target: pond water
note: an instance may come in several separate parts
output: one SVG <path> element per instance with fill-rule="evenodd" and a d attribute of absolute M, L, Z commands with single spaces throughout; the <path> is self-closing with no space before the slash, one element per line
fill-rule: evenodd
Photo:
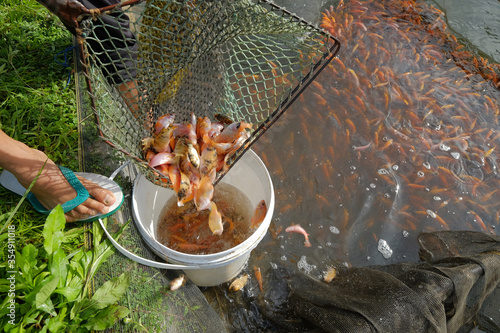
<path fill-rule="evenodd" d="M 227 293 L 227 285 L 203 291 L 235 332 L 272 331 L 273 327 L 264 314 L 278 309 L 286 300 L 286 277 L 298 269 L 320 279 L 328 267 L 383 265 L 404 261 L 413 262 L 419 261 L 417 237 L 421 232 L 441 230 L 475 230 L 499 235 L 500 223 L 500 176 L 498 170 L 500 159 L 499 90 L 492 79 L 492 62 L 500 61 L 500 1 L 482 0 L 477 2 L 439 0 L 410 6 L 411 1 L 361 1 L 363 9 L 346 0 L 344 6 L 330 15 L 336 18 L 323 26 L 343 44 L 337 58 L 321 73 L 292 106 L 252 148 L 263 159 L 273 179 L 276 196 L 276 206 L 270 232 L 254 252 L 246 271 L 253 278 L 240 294 Z M 309 21 L 321 24 L 321 16 L 333 1 L 275 1 Z M 305 247 L 303 235 L 285 233 L 285 227 L 299 223 L 310 235 L 311 247 Z M 262 272 L 263 292 L 259 290 L 254 268 Z M 485 56 L 482 60 L 472 52 Z"/>

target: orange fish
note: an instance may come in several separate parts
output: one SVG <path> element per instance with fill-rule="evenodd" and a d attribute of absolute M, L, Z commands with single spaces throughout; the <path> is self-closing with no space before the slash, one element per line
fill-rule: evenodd
<path fill-rule="evenodd" d="M 194 192 L 193 194 L 193 189 L 191 184 L 189 176 L 184 173 L 180 172 L 180 182 L 179 189 L 177 192 L 178 206 L 180 207 L 193 198 Z"/>
<path fill-rule="evenodd" d="M 182 286 L 186 284 L 187 279 L 186 279 L 185 275 L 181 275 L 170 282 L 170 290 L 173 291 L 177 290 L 178 289 Z"/>
<path fill-rule="evenodd" d="M 201 138 L 201 142 L 208 143 L 209 141 L 209 133 L 212 127 L 211 120 L 207 117 L 202 118 L 200 117 L 197 122 L 196 131 L 196 132 L 199 142 Z"/>
<path fill-rule="evenodd" d="M 255 276 L 257 280 L 259 285 L 259 289 L 263 292 L 263 286 L 262 275 L 259 267 L 255 267 L 253 268 L 254 270 Z"/>
<path fill-rule="evenodd" d="M 248 280 L 248 276 L 249 275 L 245 274 L 240 277 L 236 279 L 230 284 L 229 289 L 229 290 L 233 291 L 237 291 L 244 287 Z"/>
<path fill-rule="evenodd" d="M 293 225 L 286 228 L 285 231 L 287 232 L 300 233 L 304 235 L 305 239 L 304 246 L 307 247 L 311 247 L 311 244 L 308 237 L 309 235 L 298 223 L 297 225 Z"/>
<path fill-rule="evenodd" d="M 158 118 L 158 120 L 154 127 L 155 129 L 155 135 L 158 135 L 162 129 L 167 128 L 174 122 L 175 118 L 175 114 L 167 114 Z"/>
<path fill-rule="evenodd" d="M 224 128 L 224 129 L 214 140 L 215 143 L 223 143 L 234 142 L 245 129 L 251 129 L 253 125 L 245 122 L 235 122 Z"/>
<path fill-rule="evenodd" d="M 210 203 L 212 199 L 214 191 L 213 180 L 214 182 L 216 176 L 215 169 L 212 169 L 212 172 L 203 176 L 200 181 L 198 185 L 194 190 L 194 201 L 198 211 L 210 208 Z"/>
<path fill-rule="evenodd" d="M 265 217 L 267 213 L 267 206 L 265 200 L 261 200 L 258 204 L 254 211 L 253 215 L 251 219 L 251 227 L 253 228 L 257 227 L 261 224 Z"/>
<path fill-rule="evenodd" d="M 177 193 L 179 191 L 180 187 L 181 177 L 180 172 L 177 166 L 175 165 L 168 165 L 167 173 L 172 183 L 173 190 Z"/>
<path fill-rule="evenodd" d="M 208 173 L 213 169 L 214 171 L 217 163 L 217 153 L 216 148 L 210 145 L 206 145 L 203 149 L 200 156 L 201 160 L 200 171 L 203 176 Z"/>
<path fill-rule="evenodd" d="M 213 202 L 210 203 L 211 211 L 209 215 L 209 227 L 211 231 L 212 231 L 214 235 L 221 235 L 223 231 L 222 218 L 220 213 L 218 212 L 216 204 Z"/>
<path fill-rule="evenodd" d="M 323 278 L 325 282 L 329 283 L 330 282 L 336 277 L 337 272 L 335 268 L 333 267 L 329 267 L 325 273 Z"/>
<path fill-rule="evenodd" d="M 158 152 L 169 152 L 170 148 L 169 144 L 174 129 L 172 125 L 168 127 L 164 128 L 154 137 L 153 144 L 153 148 Z"/>
<path fill-rule="evenodd" d="M 149 162 L 150 166 L 154 168 L 155 167 L 164 164 L 171 164 L 175 163 L 175 155 L 172 153 L 162 152 L 157 154 L 150 158 Z"/>

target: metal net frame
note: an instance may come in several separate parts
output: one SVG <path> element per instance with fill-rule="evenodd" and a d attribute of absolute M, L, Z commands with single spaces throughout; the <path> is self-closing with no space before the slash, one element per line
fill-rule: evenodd
<path fill-rule="evenodd" d="M 107 7 L 91 10 L 92 16 L 80 20 L 78 30 L 83 70 L 100 137 L 115 149 L 132 159 L 146 177 L 156 185 L 171 186 L 169 179 L 146 162 L 141 149 L 141 139 L 152 135 L 156 119 L 165 114 L 175 114 L 177 121 L 189 121 L 192 113 L 199 117 L 208 117 L 213 121 L 220 115 L 233 121 L 244 121 L 253 124 L 250 136 L 229 160 L 229 169 L 217 173 L 216 184 L 223 176 L 267 129 L 279 118 L 302 92 L 338 53 L 341 44 L 325 31 L 267 0 L 223 0 L 219 1 L 173 0 L 131 0 Z"/>

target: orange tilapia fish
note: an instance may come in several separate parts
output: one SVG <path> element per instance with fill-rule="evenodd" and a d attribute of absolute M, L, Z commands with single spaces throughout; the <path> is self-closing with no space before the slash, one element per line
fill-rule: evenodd
<path fill-rule="evenodd" d="M 164 128 L 168 128 L 174 122 L 175 118 L 175 114 L 165 114 L 167 115 L 160 116 L 154 127 L 155 129 L 155 135 L 158 135 Z"/>
<path fill-rule="evenodd" d="M 181 172 L 180 175 L 180 184 L 179 189 L 177 193 L 178 205 L 179 207 L 184 205 L 184 204 L 192 199 L 194 194 L 192 186 L 190 181 L 189 176 Z"/>
<path fill-rule="evenodd" d="M 185 284 L 187 280 L 185 276 L 186 275 L 181 275 L 180 277 L 176 278 L 170 282 L 169 286 L 171 291 L 174 291 L 185 285 Z"/>
<path fill-rule="evenodd" d="M 298 223 L 297 225 L 293 225 L 286 228 L 285 230 L 286 232 L 299 233 L 304 235 L 305 239 L 304 246 L 307 247 L 311 247 L 311 244 L 308 237 L 309 235 Z"/>
<path fill-rule="evenodd" d="M 218 172 L 227 172 L 227 161 L 243 144 L 250 136 L 248 129 L 253 128 L 252 124 L 244 122 L 232 122 L 226 126 L 221 123 L 213 122 L 207 117 L 197 117 L 192 113 L 189 122 L 181 123 L 174 123 L 175 116 L 171 113 L 160 117 L 154 127 L 154 133 L 152 138 L 145 138 L 141 140 L 143 154 L 148 162 L 149 166 L 160 172 L 164 176 L 163 181 L 171 186 L 177 195 L 177 204 L 180 208 L 193 199 L 198 212 L 210 208 L 209 221 L 209 227 L 214 235 L 221 235 L 223 231 L 222 217 L 212 200 L 214 192 L 214 182 Z M 262 222 L 256 221 L 255 226 Z"/>
<path fill-rule="evenodd" d="M 209 134 L 212 127 L 212 124 L 209 118 L 207 117 L 202 118 L 200 117 L 197 122 L 196 131 L 197 137 L 198 135 L 198 140 L 200 140 L 204 143 L 208 143 L 210 138 Z"/>
<path fill-rule="evenodd" d="M 170 139 L 173 131 L 173 127 L 169 125 L 169 127 L 164 128 L 155 136 L 153 140 L 152 147 L 158 152 L 169 152 L 170 150 Z"/>
<path fill-rule="evenodd" d="M 213 168 L 209 174 L 203 175 L 198 185 L 194 190 L 194 201 L 198 211 L 210 208 L 214 190 L 213 182 L 214 182 L 216 174 Z"/>
<path fill-rule="evenodd" d="M 202 175 L 208 174 L 211 170 L 215 170 L 217 165 L 217 153 L 216 148 L 210 145 L 206 145 L 202 151 L 201 154 L 200 159 L 201 157 L 201 162 L 200 171 Z"/>
<path fill-rule="evenodd" d="M 329 267 L 325 273 L 323 278 L 325 282 L 329 283 L 330 282 L 336 277 L 337 273 L 336 269 L 333 267 Z"/>
<path fill-rule="evenodd" d="M 167 173 L 172 184 L 172 187 L 175 192 L 178 193 L 180 186 L 181 180 L 181 176 L 179 168 L 175 165 L 169 165 L 167 171 Z"/>
<path fill-rule="evenodd" d="M 227 126 L 214 140 L 216 143 L 229 142 L 233 142 L 238 139 L 238 138 L 245 130 L 246 129 L 251 129 L 252 125 L 248 123 L 244 122 L 236 122 Z"/>
<path fill-rule="evenodd" d="M 251 219 L 251 227 L 253 228 L 257 227 L 261 224 L 265 217 L 267 213 L 267 206 L 265 200 L 261 200 L 256 207 L 254 211 L 253 215 Z"/>
<path fill-rule="evenodd" d="M 153 167 L 154 167 L 162 165 L 169 165 L 175 163 L 175 154 L 171 153 L 163 152 L 159 152 L 161 153 L 156 154 L 150 159 L 149 164 Z"/>
<path fill-rule="evenodd" d="M 236 279 L 230 284 L 229 289 L 231 291 L 237 291 L 243 288 L 244 287 L 248 280 L 248 276 L 249 275 L 245 274 L 240 277 Z"/>
<path fill-rule="evenodd" d="M 214 202 L 210 202 L 211 211 L 209 215 L 209 227 L 213 234 L 216 235 L 222 235 L 223 230 L 222 219 L 221 215 L 217 209 L 217 207 L 215 203 Z"/>
<path fill-rule="evenodd" d="M 255 266 L 253 269 L 254 271 L 254 273 L 258 283 L 260 291 L 263 292 L 263 285 L 262 274 L 260 268 Z"/>

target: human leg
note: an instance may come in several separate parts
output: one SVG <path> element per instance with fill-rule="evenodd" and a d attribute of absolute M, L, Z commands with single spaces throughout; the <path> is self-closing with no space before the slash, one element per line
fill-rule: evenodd
<path fill-rule="evenodd" d="M 51 209 L 74 198 L 76 193 L 72 186 L 68 183 L 57 165 L 42 152 L 38 150 L 30 148 L 24 144 L 9 137 L 4 132 L 0 130 L 0 167 L 11 172 L 26 189 L 27 189 L 42 168 L 41 173 L 31 190 L 41 204 L 47 209 Z M 100 213 L 104 214 L 108 212 L 111 205 L 115 202 L 115 198 L 112 192 L 103 188 L 96 184 L 85 179 L 78 177 L 83 186 L 87 189 L 91 197 L 71 211 L 65 214 L 68 222 L 79 220 Z"/>

